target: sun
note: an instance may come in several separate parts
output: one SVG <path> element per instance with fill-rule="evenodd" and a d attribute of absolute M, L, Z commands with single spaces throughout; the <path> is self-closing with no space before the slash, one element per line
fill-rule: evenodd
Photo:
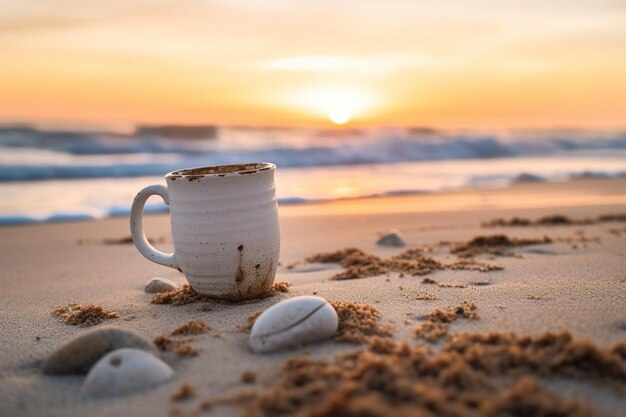
<path fill-rule="evenodd" d="M 343 125 L 347 123 L 351 120 L 352 116 L 349 111 L 341 110 L 335 110 L 330 112 L 329 116 L 328 116 L 331 122 L 337 125 Z"/>
<path fill-rule="evenodd" d="M 308 85 L 301 88 L 288 91 L 279 99 L 287 105 L 298 108 L 307 113 L 321 118 L 325 118 L 338 126 L 343 125 L 357 118 L 362 119 L 373 108 L 376 101 L 372 91 L 362 86 L 343 84 L 328 84 L 324 85 Z"/>

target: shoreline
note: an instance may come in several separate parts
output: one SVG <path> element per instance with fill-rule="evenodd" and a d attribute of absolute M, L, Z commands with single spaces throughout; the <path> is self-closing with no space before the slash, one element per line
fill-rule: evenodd
<path fill-rule="evenodd" d="M 307 199 L 291 198 L 279 199 L 279 209 L 287 215 L 294 215 L 352 213 L 389 213 L 441 211 L 480 210 L 496 208 L 505 209 L 514 209 L 595 205 L 619 205 L 626 204 L 626 196 L 620 191 L 626 188 L 626 177 L 602 178 L 571 179 L 563 181 L 515 183 L 504 186 L 467 187 L 449 190 L 392 192 L 371 195 L 330 199 Z M 8 227 L 88 222 L 129 217 L 130 207 L 127 211 L 116 209 L 114 214 L 103 217 L 93 217 L 86 214 L 71 216 L 57 215 L 55 220 L 38 220 L 23 216 L 13 216 L 18 221 L 5 221 L 0 218 L 0 229 Z M 158 209 L 146 207 L 145 216 L 167 215 L 168 208 Z M 514 202 L 506 201 L 506 194 L 517 197 Z M 524 192 L 530 200 L 522 201 L 518 196 Z M 490 199 L 497 200 L 497 207 L 491 203 Z M 556 193 L 548 198 L 546 191 Z M 454 204 L 441 207 L 446 201 Z M 389 202 L 396 207 L 390 209 Z"/>

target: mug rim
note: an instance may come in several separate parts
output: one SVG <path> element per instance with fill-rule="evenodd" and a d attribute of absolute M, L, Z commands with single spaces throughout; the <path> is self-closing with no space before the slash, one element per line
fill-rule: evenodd
<path fill-rule="evenodd" d="M 275 170 L 276 168 L 275 164 L 268 162 L 251 162 L 247 163 L 225 164 L 186 168 L 169 172 L 165 176 L 166 179 L 173 179 L 184 178 L 197 180 L 198 179 L 206 177 L 228 177 L 238 175 L 247 175 L 254 174 L 259 172 Z"/>

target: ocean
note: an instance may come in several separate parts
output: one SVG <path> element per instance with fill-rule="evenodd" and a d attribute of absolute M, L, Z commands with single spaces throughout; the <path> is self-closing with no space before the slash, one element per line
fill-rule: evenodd
<path fill-rule="evenodd" d="M 136 192 L 146 185 L 164 183 L 163 174 L 177 169 L 210 165 L 247 162 L 274 162 L 277 166 L 277 192 L 280 204 L 298 204 L 306 201 L 431 192 L 476 187 L 501 187 L 518 182 L 561 181 L 583 177 L 601 178 L 626 176 L 626 132 L 563 130 L 490 132 L 486 131 L 452 131 L 417 128 L 340 129 L 334 130 L 235 127 L 219 128 L 210 126 L 190 128 L 171 126 L 141 127 L 130 133 L 108 131 L 50 130 L 25 126 L 5 126 L 0 128 L 0 224 L 44 222 L 90 219 L 127 215 Z M 166 210 L 166 206 L 155 197 L 149 201 L 146 209 L 155 212 Z"/>

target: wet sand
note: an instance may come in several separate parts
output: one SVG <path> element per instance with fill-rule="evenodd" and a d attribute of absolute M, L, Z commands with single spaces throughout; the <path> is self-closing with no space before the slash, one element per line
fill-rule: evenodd
<path fill-rule="evenodd" d="M 583 225 L 485 228 L 480 225 L 496 218 L 517 216 L 535 219 L 544 215 L 562 214 L 578 219 L 626 211 L 626 179 L 577 181 L 559 184 L 526 184 L 499 190 L 466 191 L 427 195 L 386 197 L 281 207 L 281 264 L 275 281 L 290 282 L 287 292 L 244 304 L 196 303 L 179 306 L 150 304 L 151 294 L 144 293 L 143 286 L 151 277 L 166 277 L 182 285 L 186 281 L 180 272 L 150 263 L 129 244 L 110 242 L 129 235 L 127 218 L 88 222 L 0 227 L 1 294 L 0 317 L 0 401 L 3 415 L 99 416 L 112 415 L 170 415 L 172 405 L 184 411 L 196 410 L 200 401 L 242 389 L 262 389 L 266 378 L 271 378 L 285 360 L 302 354 L 303 348 L 267 355 L 253 354 L 248 348 L 247 334 L 239 329 L 250 315 L 290 296 L 315 294 L 330 299 L 370 304 L 381 311 L 381 323 L 393 325 L 393 340 L 430 346 L 429 342 L 414 337 L 415 329 L 432 310 L 467 301 L 475 304 L 480 320 L 457 320 L 448 327 L 450 336 L 464 332 L 509 331 L 528 335 L 565 329 L 605 347 L 626 340 L 626 222 L 612 222 Z M 157 388 L 129 396 L 92 400 L 79 393 L 82 376 L 44 376 L 40 371 L 43 358 L 70 337 L 86 329 L 64 324 L 50 314 L 56 306 L 71 303 L 95 303 L 120 315 L 105 322 L 129 328 L 151 339 L 193 319 L 200 318 L 220 335 L 199 334 L 191 344 L 200 351 L 197 357 L 179 357 L 167 351 L 162 357 L 177 373 L 176 379 Z M 395 271 L 380 276 L 339 281 L 330 279 L 345 269 L 336 264 L 307 264 L 300 261 L 314 254 L 352 246 L 387 260 L 409 248 L 431 246 L 439 242 L 463 242 L 478 236 L 499 233 L 516 238 L 551 238 L 553 243 L 514 247 L 515 256 L 479 255 L 479 261 L 500 264 L 504 270 L 486 272 L 444 269 L 415 277 Z M 547 385 L 563 395 L 576 396 L 596 408 L 615 413 L 626 408 L 626 400 L 609 387 L 578 381 L 545 381 Z M 172 248 L 167 215 L 147 216 L 144 228 L 162 250 Z M 307 347 L 308 357 L 330 359 L 336 354 L 363 348 L 357 345 L 328 341 Z M 408 248 L 385 248 L 375 245 L 379 233 L 396 228 L 405 238 Z M 185 382 L 193 386 L 196 397 L 176 404 L 169 399 Z M 446 264 L 458 260 L 446 245 L 435 247 L 429 255 Z M 207 415 L 236 415 L 237 408 L 221 406 L 202 412 Z M 248 371 L 259 376 L 253 384 L 242 383 L 242 374 Z M 421 282 L 425 276 L 450 287 Z"/>

